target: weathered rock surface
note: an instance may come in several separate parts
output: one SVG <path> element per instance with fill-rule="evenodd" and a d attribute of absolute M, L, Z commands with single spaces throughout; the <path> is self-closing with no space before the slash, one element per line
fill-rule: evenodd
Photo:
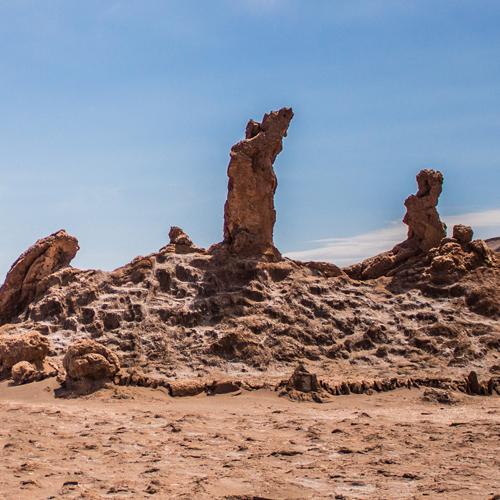
<path fill-rule="evenodd" d="M 89 339 L 80 339 L 73 343 L 69 348 L 63 360 L 63 365 L 66 372 L 66 387 L 71 390 L 75 390 L 80 393 L 90 392 L 103 385 L 104 383 L 111 382 L 111 378 L 120 370 L 120 363 L 116 354 L 112 352 L 104 346 Z"/>
<path fill-rule="evenodd" d="M 408 225 L 408 242 L 410 246 L 416 247 L 421 251 L 425 253 L 431 249 L 439 245 L 440 241 L 446 236 L 446 225 L 441 222 L 436 207 L 438 203 L 438 199 L 442 191 L 443 175 L 438 171 L 424 169 L 420 171 L 416 178 L 418 186 L 418 192 L 414 195 L 410 195 L 405 201 L 405 205 L 407 209 L 403 222 Z"/>
<path fill-rule="evenodd" d="M 38 368 L 43 368 L 43 362 L 49 352 L 50 346 L 47 338 L 36 331 L 30 331 L 21 336 L 15 335 L 4 336 L 0 337 L 0 376 L 4 378 L 9 376 L 14 365 L 24 361 L 36 364 Z"/>
<path fill-rule="evenodd" d="M 500 256 L 480 240 L 472 241 L 472 230 L 466 226 L 455 226 L 452 238 L 443 238 L 444 230 L 435 209 L 443 180 L 439 173 L 424 171 L 417 176 L 419 191 L 407 200 L 408 239 L 390 251 L 341 271 L 334 264 L 295 261 L 280 258 L 272 242 L 274 211 L 272 198 L 277 184 L 272 167 L 293 114 L 287 108 L 265 116 L 262 124 L 249 122 L 246 139 L 234 147 L 229 168 L 229 191 L 225 214 L 225 240 L 208 251 L 198 249 L 180 228 L 172 227 L 169 244 L 156 253 L 140 257 L 112 272 L 77 270 L 66 266 L 77 247 L 76 240 L 61 232 L 37 243 L 16 262 L 2 291 L 9 324 L 0 328 L 0 333 L 15 331 L 16 335 L 36 330 L 49 340 L 51 361 L 65 360 L 67 387 L 78 392 L 89 392 L 112 380 L 117 384 L 168 388 L 186 394 L 185 382 L 194 379 L 209 392 L 218 391 L 209 381 L 239 380 L 249 386 L 250 379 L 273 386 L 301 362 L 307 361 L 309 369 L 324 381 L 323 391 L 331 395 L 396 389 L 401 380 L 443 377 L 455 380 L 473 365 L 480 381 L 497 365 L 500 354 L 500 297 Z M 8 362 L 7 372 L 19 361 L 32 361 L 22 357 Z M 310 394 L 293 388 L 296 394 Z"/>
<path fill-rule="evenodd" d="M 205 253 L 205 249 L 195 246 L 192 241 L 184 231 L 180 228 L 176 226 L 172 226 L 170 230 L 169 235 L 170 240 L 169 244 L 161 249 L 159 253 L 177 253 L 181 254 L 188 253 Z"/>
<path fill-rule="evenodd" d="M 273 241 L 273 230 L 276 218 L 274 206 L 274 196 L 277 186 L 277 180 L 273 168 L 273 163 L 282 149 L 282 141 L 286 134 L 293 115 L 291 108 L 283 108 L 265 115 L 261 123 L 250 120 L 246 129 L 245 139 L 232 147 L 228 171 L 228 195 L 224 210 L 224 244 L 232 252 L 243 257 L 248 256 L 261 256 L 265 254 L 276 261 L 280 253 L 275 249 Z"/>
<path fill-rule="evenodd" d="M 440 220 L 436 207 L 442 188 L 443 177 L 441 173 L 423 169 L 417 176 L 418 194 L 409 196 L 405 202 L 407 212 L 403 220 L 409 227 L 407 240 L 395 246 L 392 250 L 385 252 L 343 269 L 348 276 L 355 279 L 375 279 L 385 276 L 400 278 L 406 281 L 413 281 L 423 278 L 422 274 L 425 274 L 424 280 L 438 281 L 450 283 L 456 281 L 469 272 L 481 266 L 491 266 L 493 257 L 490 249 L 481 241 L 472 242 L 473 231 L 471 227 L 463 225 L 454 225 L 452 238 L 446 238 L 446 227 Z"/>
<path fill-rule="evenodd" d="M 13 366 L 12 371 L 12 378 L 13 382 L 17 384 L 21 384 L 29 382 L 33 380 L 36 372 L 36 369 L 33 364 L 32 364 L 27 361 L 21 361 Z"/>
<path fill-rule="evenodd" d="M 170 244 L 177 245 L 193 246 L 193 242 L 182 229 L 176 226 L 172 226 L 169 232 Z"/>
<path fill-rule="evenodd" d="M 453 227 L 453 239 L 457 240 L 459 244 L 463 245 L 471 242 L 473 237 L 473 229 L 469 226 L 459 224 Z"/>
<path fill-rule="evenodd" d="M 315 268 L 286 259 L 279 262 L 263 262 L 253 258 L 245 259 L 223 253 L 206 254 L 192 253 L 181 254 L 161 252 L 137 259 L 115 272 L 77 271 L 54 274 L 46 291 L 27 306 L 15 320 L 18 332 L 37 330 L 44 333 L 51 342 L 51 359 L 62 359 L 75 338 L 92 339 L 116 354 L 123 369 L 137 369 L 152 383 L 173 372 L 181 379 L 215 380 L 229 374 L 244 379 L 265 374 L 268 380 L 279 379 L 300 361 L 305 361 L 323 380 L 327 371 L 346 374 L 363 372 L 364 376 L 411 377 L 437 373 L 456 378 L 473 362 L 480 377 L 498 362 L 500 343 L 500 300 L 497 292 L 500 281 L 500 266 L 496 255 L 481 240 L 465 244 L 446 240 L 443 244 L 382 280 L 354 280 L 345 275 L 329 277 L 331 269 Z"/>
<path fill-rule="evenodd" d="M 0 289 L 0 325 L 7 323 L 38 295 L 43 292 L 43 280 L 60 269 L 69 265 L 79 249 L 77 239 L 67 234 L 63 229 L 45 238 L 39 240 L 18 258 L 7 275 L 5 283 Z"/>

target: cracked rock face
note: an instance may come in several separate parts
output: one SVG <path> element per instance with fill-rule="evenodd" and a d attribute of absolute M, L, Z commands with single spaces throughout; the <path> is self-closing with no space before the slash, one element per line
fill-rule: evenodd
<path fill-rule="evenodd" d="M 277 186 L 277 181 L 273 168 L 273 163 L 282 149 L 282 140 L 287 134 L 287 130 L 293 115 L 291 108 L 283 108 L 265 115 L 261 124 L 250 120 L 246 129 L 246 138 L 232 147 L 228 169 L 228 195 L 224 210 L 224 244 L 234 253 L 241 256 L 259 256 L 267 254 L 279 260 L 280 256 L 273 243 L 273 230 L 276 218 L 274 206 L 274 196 Z"/>
<path fill-rule="evenodd" d="M 416 177 L 418 188 L 416 195 L 410 195 L 405 201 L 405 205 L 407 209 L 403 222 L 408 225 L 408 242 L 426 254 L 432 248 L 439 246 L 440 242 L 446 235 L 446 225 L 441 222 L 436 207 L 438 203 L 438 199 L 442 191 L 443 177 L 440 171 L 428 170 L 421 170 Z"/>
<path fill-rule="evenodd" d="M 51 235 L 39 240 L 21 255 L 13 265 L 7 275 L 5 283 L 0 289 L 0 325 L 7 323 L 24 308 L 42 291 L 40 285 L 44 279 L 60 269 L 69 265 L 79 249 L 78 240 L 74 237 L 67 234 L 63 229 Z"/>

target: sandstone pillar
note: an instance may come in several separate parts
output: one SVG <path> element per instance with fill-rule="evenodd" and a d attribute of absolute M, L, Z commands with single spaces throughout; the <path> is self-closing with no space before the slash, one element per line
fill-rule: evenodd
<path fill-rule="evenodd" d="M 261 124 L 250 120 L 246 128 L 245 139 L 232 147 L 228 169 L 228 195 L 224 210 L 224 243 L 232 252 L 242 256 L 255 256 L 270 254 L 276 257 L 280 256 L 273 243 L 273 229 L 276 218 L 274 206 L 274 196 L 277 186 L 277 180 L 273 168 L 273 163 L 282 149 L 282 139 L 286 137 L 289 124 L 293 116 L 292 108 L 283 108 L 265 115 Z"/>

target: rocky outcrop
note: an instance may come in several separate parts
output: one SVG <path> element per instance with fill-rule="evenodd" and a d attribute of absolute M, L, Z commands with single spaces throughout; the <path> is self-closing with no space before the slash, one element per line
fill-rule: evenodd
<path fill-rule="evenodd" d="M 224 210 L 224 244 L 231 252 L 241 256 L 259 256 L 266 255 L 275 260 L 281 256 L 273 244 L 273 230 L 276 218 L 274 206 L 274 196 L 277 186 L 277 181 L 273 168 L 273 163 L 282 149 L 282 141 L 286 134 L 293 115 L 291 108 L 283 108 L 265 115 L 261 123 L 250 120 L 246 128 L 245 139 L 232 147 L 228 169 L 228 195 Z"/>
<path fill-rule="evenodd" d="M 416 195 L 410 195 L 405 201 L 405 205 L 407 209 L 403 222 L 408 225 L 407 246 L 414 247 L 422 252 L 427 253 L 430 249 L 438 246 L 443 238 L 446 237 L 446 225 L 441 222 L 436 207 L 438 203 L 438 199 L 442 191 L 443 177 L 440 171 L 428 170 L 421 170 L 416 177 L 418 188 Z"/>
<path fill-rule="evenodd" d="M 21 362 L 25 361 L 35 365 L 38 369 L 43 370 L 43 362 L 49 352 L 50 347 L 49 340 L 38 332 L 32 331 L 20 337 L 15 335 L 11 336 L 0 337 L 0 376 L 3 378 L 10 377 L 13 366 Z"/>
<path fill-rule="evenodd" d="M 180 228 L 176 226 L 172 226 L 169 232 L 170 244 L 177 245 L 182 245 L 186 246 L 191 247 L 193 246 L 193 242 L 184 231 Z"/>
<path fill-rule="evenodd" d="M 89 339 L 80 339 L 73 343 L 69 348 L 63 360 L 63 365 L 66 372 L 66 388 L 81 394 L 92 392 L 102 387 L 111 382 L 112 377 L 116 375 L 120 369 L 120 363 L 118 357 L 106 347 Z"/>
<path fill-rule="evenodd" d="M 195 246 L 192 241 L 189 237 L 181 228 L 176 226 L 172 226 L 169 232 L 170 241 L 168 245 L 164 247 L 159 251 L 162 253 L 176 253 L 180 254 L 193 253 L 205 253 L 205 249 Z"/>
<path fill-rule="evenodd" d="M 0 295 L 9 324 L 0 326 L 0 338 L 20 338 L 21 332 L 42 332 L 52 361 L 65 360 L 67 374 L 60 371 L 59 380 L 78 393 L 88 393 L 110 383 L 168 389 L 173 395 L 189 394 L 202 390 L 210 394 L 245 388 L 250 376 L 272 385 L 303 361 L 323 380 L 330 373 L 329 386 L 316 381 L 323 389 L 303 391 L 316 385 L 313 375 L 301 369 L 283 385 L 299 400 L 324 400 L 323 394 L 362 394 L 398 386 L 398 379 L 438 374 L 452 379 L 473 363 L 479 377 L 484 378 L 484 371 L 497 366 L 500 353 L 500 297 L 500 256 L 479 240 L 472 241 L 472 228 L 456 225 L 451 238 L 440 238 L 444 230 L 435 209 L 442 182 L 441 174 L 425 171 L 418 176 L 419 192 L 407 200 L 408 239 L 387 252 L 344 271 L 329 263 L 303 262 L 281 259 L 271 240 L 274 221 L 273 193 L 277 185 L 272 166 L 293 113 L 286 109 L 265 116 L 261 125 L 250 121 L 246 139 L 234 147 L 229 168 L 229 194 L 226 206 L 225 240 L 208 251 L 198 249 L 180 227 L 171 228 L 169 245 L 111 272 L 75 269 L 67 265 L 78 246 L 76 240 L 61 232 L 37 243 L 15 263 Z M 4 363 L 5 349 L 0 349 L 0 364 L 7 373 L 19 362 L 13 374 L 21 384 L 34 376 L 29 363 L 39 370 L 30 356 L 21 356 Z M 365 380 L 350 383 L 361 371 Z M 382 376 L 389 380 L 383 383 L 374 382 Z"/>
<path fill-rule="evenodd" d="M 460 245 L 464 245 L 471 242 L 473 237 L 473 229 L 469 226 L 459 224 L 453 227 L 453 237 Z"/>
<path fill-rule="evenodd" d="M 8 272 L 5 283 L 0 289 L 0 325 L 7 323 L 30 303 L 40 291 L 38 289 L 40 282 L 63 267 L 68 266 L 76 254 L 79 248 L 77 239 L 67 234 L 63 229 L 45 238 L 39 240 L 19 257 Z"/>
<path fill-rule="evenodd" d="M 437 247 L 446 235 L 446 225 L 441 222 L 436 208 L 442 189 L 443 177 L 441 173 L 433 170 L 422 170 L 416 177 L 418 188 L 417 193 L 408 197 L 405 201 L 407 211 L 403 219 L 404 223 L 408 225 L 407 240 L 397 245 L 391 250 L 370 258 L 360 263 L 348 267 L 342 270 L 351 277 L 357 279 L 374 279 L 388 275 L 396 268 L 418 256 L 427 254 L 431 249 Z"/>

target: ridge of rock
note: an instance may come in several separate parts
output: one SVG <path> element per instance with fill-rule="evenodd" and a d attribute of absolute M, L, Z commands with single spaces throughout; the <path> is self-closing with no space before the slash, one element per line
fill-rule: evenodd
<path fill-rule="evenodd" d="M 387 252 L 342 270 L 333 264 L 282 259 L 271 238 L 275 219 L 273 200 L 276 184 L 273 165 L 293 114 L 289 108 L 265 115 L 261 125 L 251 120 L 247 126 L 246 139 L 233 147 L 229 169 L 228 200 L 225 207 L 224 241 L 206 250 L 196 247 L 183 230 L 175 226 L 170 229 L 170 243 L 155 253 L 139 257 L 112 272 L 74 269 L 68 266 L 79 247 L 76 239 L 61 231 L 32 245 L 14 264 L 0 293 L 0 324 L 1 341 L 35 331 L 50 350 L 47 355 L 56 363 L 66 359 L 67 386 L 81 393 L 103 386 L 113 376 L 119 383 L 142 379 L 157 385 L 166 378 L 176 377 L 167 387 L 192 391 L 212 387 L 207 380 L 224 380 L 230 376 L 279 380 L 296 365 L 307 362 L 295 375 L 305 381 L 313 373 L 342 384 L 342 394 L 352 390 L 346 385 L 351 375 L 394 379 L 427 376 L 458 377 L 472 365 L 480 378 L 497 366 L 500 353 L 500 298 L 500 256 L 480 240 L 472 240 L 472 228 L 461 225 L 453 227 L 453 237 L 447 239 L 435 207 L 442 188 L 442 174 L 424 170 L 417 176 L 418 192 L 406 199 L 408 239 Z M 21 382 L 33 376 L 27 359 L 17 359 L 16 377 Z M 303 399 L 300 384 L 291 389 Z M 75 365 L 88 371 L 72 372 Z M 184 383 L 190 379 L 198 380 L 197 384 Z"/>
<path fill-rule="evenodd" d="M 67 234 L 65 230 L 61 230 L 45 238 L 40 239 L 20 256 L 12 266 L 8 273 L 4 284 L 0 289 L 0 325 L 7 323 L 28 304 L 42 291 L 39 286 L 44 279 L 60 269 L 69 265 L 79 249 L 78 240 L 74 237 Z"/>

